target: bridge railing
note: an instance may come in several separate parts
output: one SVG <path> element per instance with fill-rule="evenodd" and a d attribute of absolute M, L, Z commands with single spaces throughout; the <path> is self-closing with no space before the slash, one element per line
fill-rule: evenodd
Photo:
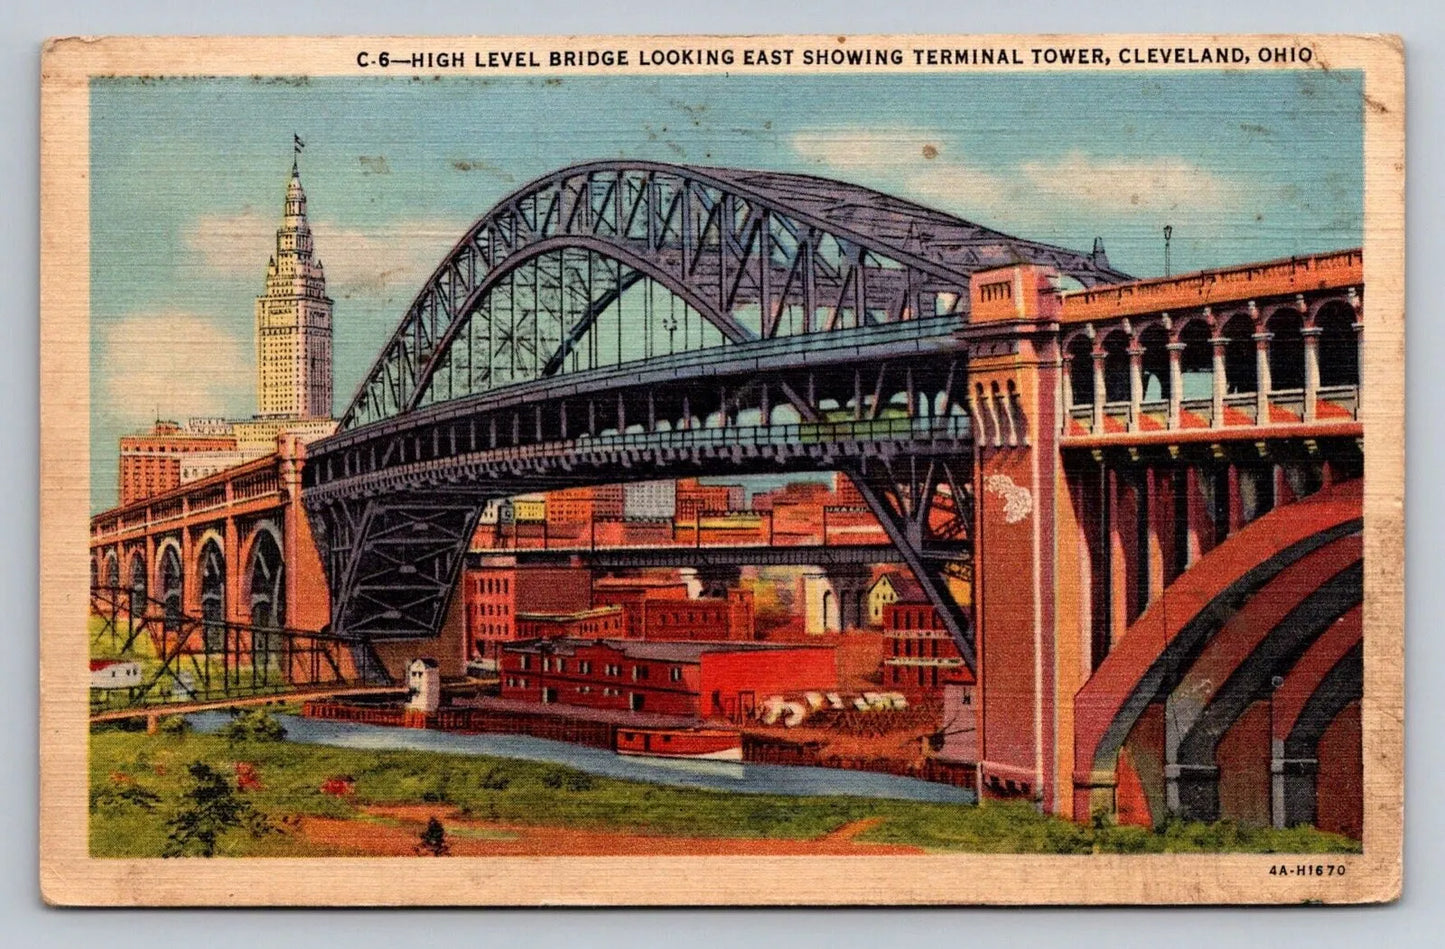
<path fill-rule="evenodd" d="M 1097 412 L 1093 404 L 1074 404 L 1069 407 L 1065 438 L 1198 429 L 1218 429 L 1223 430 L 1311 424 L 1350 423 L 1358 420 L 1359 387 L 1354 385 L 1319 387 L 1312 412 L 1307 412 L 1306 395 L 1302 389 L 1272 390 L 1263 402 L 1267 411 L 1261 423 L 1259 392 L 1232 392 L 1217 398 L 1181 398 L 1175 405 L 1166 399 L 1143 400 L 1136 404 L 1126 401 L 1104 403 Z"/>
<path fill-rule="evenodd" d="M 971 424 L 966 416 L 905 417 L 745 426 L 737 425 L 685 428 L 671 430 L 581 435 L 569 441 L 492 449 L 482 453 L 504 459 L 550 456 L 567 449 L 577 451 L 717 447 L 782 446 L 854 441 L 903 441 L 968 438 Z"/>
<path fill-rule="evenodd" d="M 151 599 L 131 588 L 102 586 L 91 589 L 92 714 L 129 708 L 175 705 L 275 694 L 279 697 L 303 687 L 358 684 L 367 681 L 369 670 L 359 667 L 350 642 L 325 633 L 242 623 L 185 614 L 171 604 Z"/>

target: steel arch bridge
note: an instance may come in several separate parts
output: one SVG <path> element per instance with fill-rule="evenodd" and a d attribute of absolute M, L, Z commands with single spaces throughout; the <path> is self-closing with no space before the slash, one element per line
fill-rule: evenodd
<path fill-rule="evenodd" d="M 503 199 L 465 234 L 423 287 L 360 386 L 335 436 L 313 445 L 304 474 L 304 501 L 321 545 L 332 601 L 331 633 L 366 643 L 436 635 L 481 508 L 490 498 L 575 485 L 707 474 L 842 470 L 850 476 L 942 614 L 970 666 L 974 651 L 966 613 L 948 592 L 948 578 L 969 555 L 973 438 L 961 335 L 967 326 L 972 273 L 1018 263 L 1041 264 L 1084 287 L 1126 280 L 1104 257 L 1019 239 L 859 186 L 809 176 L 638 162 L 598 162 L 556 170 Z"/>

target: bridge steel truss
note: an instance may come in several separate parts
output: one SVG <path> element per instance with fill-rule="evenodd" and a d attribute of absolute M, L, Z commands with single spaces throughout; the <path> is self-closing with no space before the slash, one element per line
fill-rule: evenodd
<path fill-rule="evenodd" d="M 848 474 L 938 609 L 970 667 L 975 653 L 968 615 L 948 591 L 948 579 L 969 576 L 973 453 L 962 360 L 972 272 L 1024 261 L 1044 264 L 1087 286 L 1126 279 L 1102 258 L 1012 237 L 854 185 L 806 176 L 632 162 L 602 162 L 563 169 L 520 188 L 475 224 L 438 267 L 362 382 L 335 435 L 311 446 L 302 489 L 332 591 L 332 633 L 367 640 L 426 638 L 438 633 L 480 512 L 487 501 L 539 490 L 686 476 L 833 470 Z"/>
<path fill-rule="evenodd" d="M 326 633 L 260 624 L 248 624 L 185 614 L 173 602 L 151 598 L 137 588 L 102 584 L 90 589 L 91 614 L 100 620 L 92 632 L 91 645 L 121 660 L 134 660 L 142 664 L 142 680 L 116 701 L 109 690 L 92 690 L 92 713 L 114 712 L 125 708 L 180 706 L 213 701 L 275 695 L 279 697 L 305 686 L 345 686 L 377 680 L 379 667 L 364 645 Z"/>
<path fill-rule="evenodd" d="M 393 417 L 423 404 L 554 374 L 562 369 L 600 314 L 643 278 L 657 283 L 708 324 L 719 346 L 966 313 L 969 303 L 968 277 L 973 271 L 1023 261 L 1047 264 L 1089 286 L 1125 279 L 1101 258 L 1013 237 L 855 185 L 807 176 L 639 162 L 599 162 L 565 168 L 520 188 L 474 224 L 427 281 L 340 419 L 343 431 Z M 676 312 L 669 312 L 643 331 L 644 349 L 666 329 L 673 352 Z M 463 373 L 454 364 L 465 348 L 468 356 Z M 511 279 L 526 266 L 530 280 Z M 473 330 L 486 345 L 471 346 Z M 551 307 L 537 301 L 551 293 Z"/>
<path fill-rule="evenodd" d="M 972 427 L 967 411 L 954 394 L 963 369 L 948 355 L 881 329 L 873 347 L 837 346 L 832 366 L 805 368 L 787 356 L 700 365 L 707 382 L 662 367 L 630 374 L 631 379 L 574 377 L 568 386 L 532 387 L 521 400 L 498 393 L 419 410 L 404 418 L 334 437 L 305 467 L 303 493 L 333 584 L 333 632 L 369 639 L 424 637 L 438 630 L 481 511 L 488 501 L 542 489 L 705 475 L 841 470 L 853 480 L 946 619 L 966 658 L 974 648 L 966 613 L 946 590 L 946 577 L 970 564 Z M 804 421 L 780 421 L 784 410 Z"/>

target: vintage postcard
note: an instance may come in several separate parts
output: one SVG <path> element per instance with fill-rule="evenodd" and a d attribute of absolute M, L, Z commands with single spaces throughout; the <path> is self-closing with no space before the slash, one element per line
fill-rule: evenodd
<path fill-rule="evenodd" d="M 512 904 L 1325 903 L 1393 900 L 1400 892 L 1403 807 L 1403 45 L 1381 36 L 830 36 L 785 37 L 64 38 L 46 45 L 42 111 L 41 876 L 55 904 Z"/>

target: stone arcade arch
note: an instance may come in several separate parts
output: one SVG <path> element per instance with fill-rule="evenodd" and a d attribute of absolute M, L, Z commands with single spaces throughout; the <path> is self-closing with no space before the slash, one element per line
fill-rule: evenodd
<path fill-rule="evenodd" d="M 226 645 L 227 576 L 225 556 L 220 542 L 215 537 L 208 537 L 202 545 L 198 557 L 198 574 L 200 586 L 201 617 L 203 622 L 204 640 L 203 648 L 208 652 L 222 651 Z"/>
<path fill-rule="evenodd" d="M 251 545 L 246 574 L 249 609 L 249 621 L 254 628 L 251 633 L 251 643 L 254 663 L 263 669 L 274 661 L 281 647 L 280 634 L 263 632 L 267 629 L 282 629 L 286 624 L 286 609 L 284 560 L 281 543 L 275 531 L 268 527 L 260 527 Z"/>

